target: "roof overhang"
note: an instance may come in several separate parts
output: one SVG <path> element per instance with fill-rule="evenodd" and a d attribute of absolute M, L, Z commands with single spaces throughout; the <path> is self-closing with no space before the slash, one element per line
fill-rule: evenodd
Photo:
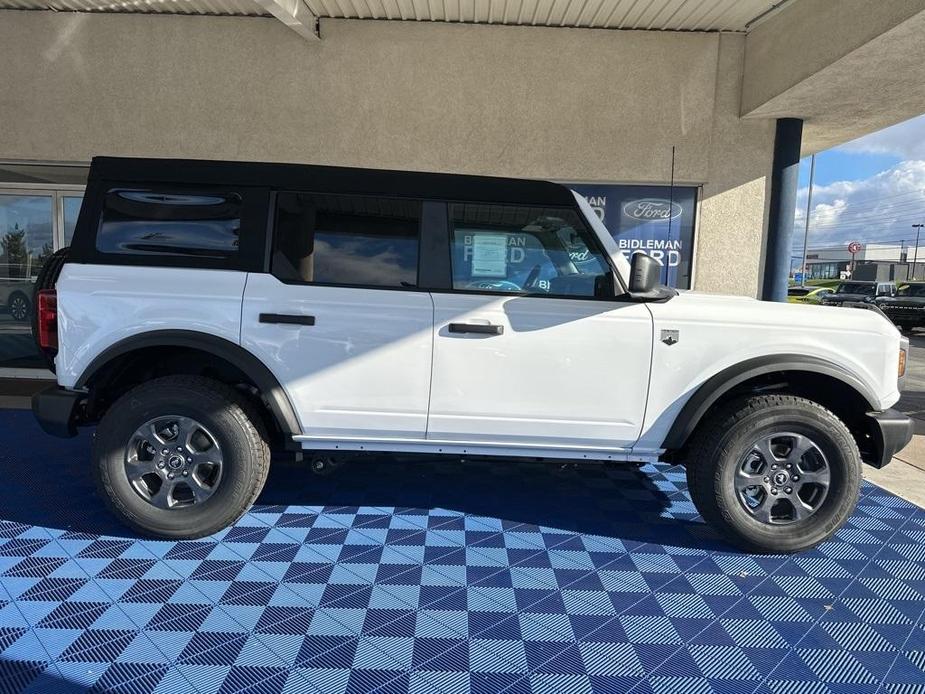
<path fill-rule="evenodd" d="M 499 0 L 495 2 L 461 2 L 457 0 L 432 0 L 425 3 L 413 0 L 380 0 L 376 2 L 355 2 L 351 0 L 0 0 L 0 9 L 41 10 L 64 12 L 102 12 L 148 14 L 177 14 L 235 16 L 274 16 L 303 37 L 313 39 L 318 37 L 318 19 L 325 18 L 423 21 L 459 23 L 640 30 L 719 32 L 745 32 L 784 5 L 795 0 L 606 0 L 571 0 L 560 2 L 545 0 Z"/>

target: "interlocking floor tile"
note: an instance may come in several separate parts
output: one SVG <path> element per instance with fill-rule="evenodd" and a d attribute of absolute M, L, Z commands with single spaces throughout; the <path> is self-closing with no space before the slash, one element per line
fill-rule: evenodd
<path fill-rule="evenodd" d="M 252 510 L 233 527 L 197 542 L 165 542 L 139 538 L 113 520 L 93 491 L 86 434 L 66 442 L 42 435 L 27 412 L 0 413 L 0 472 L 9 490 L 0 513 L 0 692 L 296 692 L 309 694 L 466 693 L 696 693 L 848 692 L 925 693 L 925 511 L 867 483 L 856 512 L 835 539 L 797 556 L 749 556 L 730 547 L 699 519 L 687 495 L 683 469 L 662 465 L 631 467 L 385 456 L 357 458 L 329 477 L 314 477 L 305 467 L 275 463 L 266 489 Z"/>

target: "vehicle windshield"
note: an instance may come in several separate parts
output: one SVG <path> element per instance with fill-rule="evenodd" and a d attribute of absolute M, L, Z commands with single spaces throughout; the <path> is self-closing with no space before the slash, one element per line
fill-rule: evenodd
<path fill-rule="evenodd" d="M 847 282 L 839 285 L 836 291 L 837 294 L 851 294 L 867 296 L 874 296 L 875 292 L 875 285 L 866 283 L 856 283 Z"/>
<path fill-rule="evenodd" d="M 788 289 L 788 296 L 804 296 L 808 294 L 812 289 L 804 288 L 797 287 Z"/>
<path fill-rule="evenodd" d="M 901 287 L 898 291 L 898 296 L 915 297 L 925 297 L 925 284 L 912 284 Z"/>

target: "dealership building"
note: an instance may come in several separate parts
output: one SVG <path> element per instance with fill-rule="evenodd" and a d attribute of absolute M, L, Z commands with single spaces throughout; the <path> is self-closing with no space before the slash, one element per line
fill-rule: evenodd
<path fill-rule="evenodd" d="M 836 246 L 820 247 L 809 250 L 806 255 L 806 278 L 819 280 L 848 278 L 864 281 L 893 281 L 899 283 L 906 281 L 925 279 L 925 246 L 911 246 L 903 242 L 896 244 L 875 243 L 861 244 L 855 242 Z"/>
<path fill-rule="evenodd" d="M 46 256 L 69 243 L 91 157 L 105 155 L 277 161 L 541 178 L 568 183 L 587 197 L 625 253 L 650 252 L 663 262 L 666 281 L 681 288 L 771 298 L 780 295 L 790 266 L 790 241 L 798 159 L 925 112 L 925 0 L 177 0 L 0 0 L 0 378 L 43 373 L 28 332 L 32 283 Z"/>

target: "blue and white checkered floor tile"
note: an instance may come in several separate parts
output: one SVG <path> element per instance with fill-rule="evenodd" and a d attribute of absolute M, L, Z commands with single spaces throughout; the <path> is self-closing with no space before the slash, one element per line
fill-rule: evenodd
<path fill-rule="evenodd" d="M 514 462 L 415 461 L 390 458 L 354 462 L 327 479 L 290 464 L 277 465 L 256 507 L 234 527 L 204 541 L 164 542 L 137 539 L 113 520 L 91 490 L 87 436 L 66 442 L 43 436 L 27 412 L 0 412 L 0 480 L 0 691 L 240 692 L 399 692 L 432 693 L 705 692 L 925 692 L 925 511 L 868 484 L 857 511 L 837 538 L 814 551 L 794 556 L 747 556 L 725 545 L 699 520 L 685 491 L 683 470 L 661 465 L 641 469 Z"/>

